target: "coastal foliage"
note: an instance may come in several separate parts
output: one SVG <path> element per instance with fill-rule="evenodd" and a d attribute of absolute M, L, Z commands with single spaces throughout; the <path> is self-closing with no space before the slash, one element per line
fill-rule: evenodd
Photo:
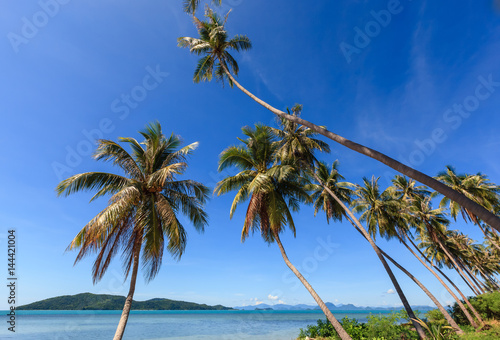
<path fill-rule="evenodd" d="M 404 339 L 410 340 L 413 339 L 418 339 L 418 335 L 407 322 L 408 321 L 406 311 L 404 310 L 397 312 L 393 312 L 387 315 L 380 314 L 376 315 L 369 315 L 367 323 L 361 323 L 353 318 L 345 317 L 340 321 L 346 332 L 351 336 L 353 340 L 381 340 Z M 298 339 L 304 339 L 307 337 L 313 338 L 338 339 L 339 338 L 333 327 L 326 321 L 318 320 L 316 325 L 310 325 L 300 331 Z"/>
<path fill-rule="evenodd" d="M 500 320 L 500 292 L 496 291 L 488 294 L 484 294 L 477 296 L 469 298 L 469 301 L 474 307 L 481 315 L 485 319 L 491 320 L 492 319 L 496 320 Z M 458 306 L 456 302 L 452 307 L 452 316 L 459 324 L 463 325 L 467 324 L 467 320 L 461 309 Z"/>

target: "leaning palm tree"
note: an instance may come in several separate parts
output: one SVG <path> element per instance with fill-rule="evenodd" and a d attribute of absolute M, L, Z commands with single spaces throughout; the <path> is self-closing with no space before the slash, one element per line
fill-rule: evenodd
<path fill-rule="evenodd" d="M 280 117 L 278 120 L 281 129 L 273 129 L 273 132 L 281 139 L 278 143 L 279 147 L 276 153 L 285 164 L 289 164 L 302 169 L 301 173 L 314 177 L 318 185 L 307 186 L 308 189 L 313 190 L 318 193 L 318 197 L 315 202 L 316 207 L 318 207 L 318 199 L 323 202 L 323 206 L 332 208 L 327 213 L 327 220 L 330 218 L 341 219 L 343 214 L 371 245 L 379 258 L 396 289 L 401 300 L 410 318 L 414 318 L 413 312 L 384 256 L 393 261 L 387 254 L 382 254 L 382 252 L 376 245 L 373 240 L 345 204 L 351 202 L 350 198 L 352 191 L 348 188 L 349 184 L 345 183 L 338 183 L 337 179 L 342 178 L 335 168 L 329 175 L 327 171 L 320 176 L 326 177 L 327 181 L 323 181 L 314 169 L 315 163 L 318 163 L 318 171 L 327 169 L 326 165 L 321 165 L 314 156 L 314 151 L 329 151 L 329 149 L 322 145 L 322 142 L 314 138 L 316 134 L 309 128 L 290 122 L 285 119 Z M 425 334 L 419 323 L 412 321 L 420 337 L 425 339 Z M 296 105 L 292 111 L 294 116 L 299 116 L 302 107 Z M 421 284 L 404 269 L 402 269 L 408 275 L 419 285 Z M 342 210 L 341 216 L 334 216 L 332 212 L 338 212 Z"/>
<path fill-rule="evenodd" d="M 236 80 L 231 73 L 230 68 L 236 76 L 238 72 L 237 62 L 226 50 L 247 50 L 251 48 L 251 43 L 247 36 L 237 36 L 229 41 L 225 25 L 228 16 L 222 18 L 207 7 L 205 14 L 207 21 L 203 21 L 193 18 L 201 38 L 182 37 L 178 38 L 178 46 L 183 47 L 189 47 L 191 53 L 203 56 L 199 61 L 193 78 L 195 82 L 212 80 L 214 75 L 220 81 L 228 80 L 231 86 L 235 85 L 243 92 L 259 104 L 278 116 L 309 128 L 315 132 L 321 134 L 350 149 L 383 163 L 399 172 L 428 186 L 468 209 L 494 228 L 500 232 L 500 218 L 472 200 L 437 180 L 423 173 L 401 163 L 382 153 L 349 140 L 326 129 L 303 119 L 296 115 L 290 115 L 270 105 L 254 95 L 240 84 Z"/>
<path fill-rule="evenodd" d="M 429 198 L 423 199 L 416 197 L 411 203 L 409 207 L 409 212 L 415 218 L 411 220 L 421 236 L 425 236 L 428 240 L 428 248 L 433 250 L 436 255 L 442 253 L 444 257 L 444 261 L 448 262 L 460 275 L 477 295 L 481 293 L 482 289 L 474 282 L 474 278 L 468 276 L 468 270 L 456 253 L 451 250 L 448 238 L 449 231 L 446 229 L 449 222 L 443 213 L 443 209 L 432 209 Z"/>
<path fill-rule="evenodd" d="M 338 168 L 339 163 L 337 159 L 332 165 L 330 171 L 327 164 L 321 161 L 316 164 L 316 175 L 319 179 L 319 182 L 324 184 L 311 184 L 310 188 L 312 192 L 311 196 L 314 201 L 313 205 L 315 209 L 314 213 L 315 217 L 319 210 L 324 210 L 328 224 L 330 219 L 335 220 L 342 221 L 342 217 L 345 216 L 345 211 L 341 205 L 329 194 L 325 187 L 328 187 L 339 199 L 347 204 L 351 203 L 353 192 L 351 183 L 342 181 L 345 178 L 339 173 Z"/>
<path fill-rule="evenodd" d="M 490 211 L 495 211 L 500 205 L 500 187 L 490 182 L 486 176 L 480 173 L 474 175 L 462 174 L 457 174 L 454 168 L 450 166 L 446 166 L 446 170 L 438 174 L 437 179 L 479 204 Z M 460 205 L 456 202 L 452 201 L 447 197 L 443 197 L 440 203 L 441 208 L 448 205 L 452 217 L 456 220 L 458 213 L 460 212 L 465 222 L 471 221 L 479 227 L 486 238 L 496 247 L 500 250 L 500 244 L 495 243 L 482 225 L 478 216 L 467 208 Z"/>
<path fill-rule="evenodd" d="M 280 239 L 280 233 L 284 232 L 287 225 L 295 235 L 295 227 L 292 216 L 290 211 L 298 211 L 301 202 L 308 202 L 310 198 L 304 188 L 306 181 L 292 166 L 288 165 L 277 164 L 275 156 L 278 145 L 269 127 L 257 124 L 254 129 L 245 126 L 242 131 L 249 138 L 245 140 L 239 139 L 245 144 L 241 146 L 232 146 L 222 152 L 219 163 L 219 171 L 234 166 L 241 170 L 237 175 L 227 177 L 218 183 L 215 192 L 219 195 L 233 191 L 237 191 L 230 210 L 231 219 L 238 205 L 249 199 L 248 206 L 241 236 L 243 241 L 248 237 L 250 232 L 259 231 L 264 240 L 269 243 L 276 242 L 287 265 L 303 284 L 318 304 L 342 339 L 351 339 L 334 316 L 308 282 L 289 260 Z"/>
<path fill-rule="evenodd" d="M 416 259 L 429 270 L 454 299 L 459 307 L 463 312 L 470 323 L 473 327 L 477 328 L 478 326 L 467 309 L 453 291 L 436 272 L 436 271 L 419 256 L 415 252 L 408 244 L 407 239 L 413 246 L 412 236 L 409 229 L 411 217 L 407 210 L 411 200 L 417 197 L 422 198 L 429 196 L 431 192 L 427 190 L 425 186 L 417 186 L 415 181 L 399 175 L 396 175 L 392 181 L 393 185 L 386 189 L 387 194 L 391 196 L 393 200 L 396 200 L 399 204 L 396 210 L 390 208 L 390 213 L 394 215 L 393 219 L 395 223 L 384 226 L 394 230 L 391 232 L 384 231 L 379 233 L 383 236 L 388 235 L 395 235 L 397 238 Z M 455 285 L 455 288 L 462 296 L 464 300 L 468 301 Z M 420 253 L 422 257 L 424 257 L 419 248 L 415 247 L 416 251 Z M 447 317 L 446 313 L 442 314 Z M 474 309 L 471 305 L 470 309 Z"/>
<path fill-rule="evenodd" d="M 94 155 L 95 160 L 111 161 L 113 165 L 119 166 L 125 175 L 99 172 L 91 172 L 75 175 L 61 182 L 56 188 L 57 194 L 66 196 L 81 191 L 97 191 L 91 200 L 107 195 L 112 195 L 107 206 L 82 229 L 69 245 L 68 250 L 79 249 L 75 264 L 90 253 L 98 253 L 93 266 L 92 275 L 95 284 L 103 277 L 114 256 L 121 250 L 124 262 L 125 278 L 132 270 L 129 290 L 115 335 L 114 340 L 122 339 L 130 311 L 141 257 L 146 281 L 152 280 L 159 271 L 165 248 L 175 259 L 180 259 L 186 247 L 186 232 L 178 217 L 181 212 L 188 217 L 198 231 L 202 231 L 207 223 L 207 216 L 203 209 L 203 205 L 207 199 L 209 191 L 204 185 L 192 180 L 176 180 L 177 176 L 182 174 L 187 168 L 186 157 L 196 148 L 198 143 L 193 143 L 179 149 L 182 143 L 181 138 L 173 134 L 167 138 L 163 135 L 159 122 L 147 126 L 145 130 L 140 132 L 145 139 L 141 144 L 135 138 L 122 138 L 118 140 L 129 144 L 132 150 L 131 155 L 119 144 L 110 140 L 99 140 L 97 150 Z"/>

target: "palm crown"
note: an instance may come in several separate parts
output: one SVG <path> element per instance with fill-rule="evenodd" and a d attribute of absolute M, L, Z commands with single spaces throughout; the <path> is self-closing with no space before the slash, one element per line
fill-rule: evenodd
<path fill-rule="evenodd" d="M 275 235 L 283 231 L 286 224 L 295 233 L 295 227 L 290 210 L 299 211 L 299 202 L 308 201 L 309 197 L 303 186 L 305 180 L 298 175 L 293 167 L 275 163 L 275 156 L 278 145 L 268 126 L 256 125 L 255 129 L 245 127 L 241 130 L 248 138 L 244 140 L 240 139 L 245 146 L 232 146 L 222 152 L 219 163 L 219 172 L 231 166 L 235 166 L 241 170 L 238 174 L 226 178 L 219 182 L 215 190 L 218 195 L 224 194 L 237 189 L 237 193 L 233 201 L 230 212 L 231 217 L 239 204 L 250 198 L 242 233 L 242 241 L 248 236 L 250 231 L 260 230 L 263 237 L 267 242 L 273 242 Z"/>
<path fill-rule="evenodd" d="M 109 161 L 118 166 L 124 171 L 125 176 L 100 172 L 91 172 L 75 175 L 61 182 L 56 189 L 58 195 L 67 195 L 80 191 L 97 190 L 91 201 L 103 195 L 112 194 L 108 206 L 103 210 L 84 227 L 69 245 L 68 249 L 80 249 L 75 263 L 90 253 L 97 251 L 98 255 L 93 267 L 93 282 L 101 279 L 115 254 L 122 248 L 126 275 L 128 275 L 135 255 L 142 251 L 143 266 L 146 278 L 150 281 L 157 273 L 161 265 L 166 237 L 167 241 L 166 250 L 176 258 L 180 258 L 186 246 L 186 231 L 176 215 L 181 212 L 187 216 L 197 230 L 202 231 L 207 223 L 207 216 L 203 209 L 203 205 L 207 199 L 209 190 L 203 184 L 190 180 L 176 180 L 176 176 L 182 174 L 187 166 L 185 159 L 197 146 L 197 142 L 177 150 L 181 144 L 181 139 L 173 134 L 167 138 L 162 134 L 160 123 L 148 125 L 145 131 L 140 132 L 145 139 L 141 144 L 133 138 L 120 138 L 121 142 L 129 143 L 133 152 L 130 154 L 116 142 L 108 140 L 99 140 L 97 150 L 94 155 L 95 160 Z"/>
<path fill-rule="evenodd" d="M 229 13 L 222 17 L 207 7 L 205 14 L 207 21 L 202 21 L 195 17 L 193 17 L 194 22 L 199 34 L 199 38 L 183 37 L 178 38 L 178 46 L 183 47 L 189 47 L 191 53 L 204 56 L 198 62 L 193 78 L 194 82 L 209 81 L 215 76 L 216 80 L 223 82 L 226 78 L 231 86 L 233 85 L 231 79 L 227 76 L 226 72 L 232 71 L 237 76 L 239 69 L 237 62 L 227 50 L 233 50 L 237 51 L 251 49 L 251 44 L 250 40 L 247 36 L 241 35 L 237 35 L 230 40 L 224 27 Z"/>

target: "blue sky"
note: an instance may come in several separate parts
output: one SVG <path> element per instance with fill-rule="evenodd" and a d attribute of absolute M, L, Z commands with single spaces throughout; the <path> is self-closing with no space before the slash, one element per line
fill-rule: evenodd
<path fill-rule="evenodd" d="M 240 127 L 258 122 L 273 124 L 272 115 L 238 90 L 212 83 L 194 84 L 191 77 L 198 59 L 176 45 L 177 37 L 197 35 L 191 20 L 182 10 L 181 0 L 144 2 L 43 0 L 2 2 L 0 13 L 0 70 L 1 154 L 0 246 L 6 254 L 6 231 L 14 227 L 17 233 L 18 305 L 58 295 L 86 292 L 126 295 L 128 290 L 118 257 L 100 283 L 93 286 L 91 279 L 92 256 L 73 267 L 75 253 L 64 251 L 77 232 L 107 204 L 105 198 L 88 205 L 91 195 L 84 193 L 57 199 L 54 189 L 60 180 L 74 174 L 89 171 L 115 171 L 110 165 L 93 161 L 90 156 L 96 138 L 116 139 L 120 136 L 135 136 L 149 122 L 159 120 L 165 132 L 180 134 L 187 144 L 198 140 L 201 144 L 190 160 L 187 176 L 212 187 L 225 175 L 217 173 L 218 154 L 242 136 Z M 230 35 L 245 34 L 252 38 L 253 50 L 236 56 L 240 66 L 239 81 L 255 94 L 281 110 L 296 103 L 304 104 L 303 117 L 348 138 L 378 150 L 433 176 L 450 163 L 460 172 L 485 173 L 494 183 L 500 183 L 500 140 L 498 136 L 500 96 L 500 6 L 498 1 L 463 1 L 460 6 L 430 1 L 271 1 L 227 0 L 221 10 L 233 9 L 227 25 Z M 283 301 L 290 304 L 315 302 L 287 269 L 276 245 L 267 246 L 257 234 L 241 244 L 240 236 L 245 208 L 241 207 L 230 221 L 228 212 L 233 195 L 212 198 L 206 208 L 211 220 L 204 234 L 198 234 L 190 225 L 187 251 L 179 263 L 166 256 L 160 274 L 148 285 L 139 277 L 135 298 L 139 300 L 158 297 L 232 306 Z M 399 300 L 389 280 L 368 244 L 346 223 L 326 223 L 325 217 L 305 205 L 296 217 L 297 238 L 286 232 L 282 239 L 289 256 L 325 301 L 363 305 L 399 305 Z M 384 187 L 395 173 L 381 164 L 331 142 L 332 154 L 319 156 L 329 163 L 339 158 L 341 171 L 348 181 L 360 183 L 363 177 L 379 176 Z M 451 299 L 400 245 L 378 240 L 379 245 L 413 272 L 446 304 Z M 395 270 L 411 304 L 431 304 L 416 286 Z M 481 234 L 472 226 L 459 221 L 451 226 L 481 241 Z M 0 310 L 8 307 L 6 299 L 1 299 Z"/>

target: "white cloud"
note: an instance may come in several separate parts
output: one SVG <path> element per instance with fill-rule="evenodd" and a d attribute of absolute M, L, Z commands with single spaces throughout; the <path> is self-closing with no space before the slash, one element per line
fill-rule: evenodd
<path fill-rule="evenodd" d="M 395 294 L 395 291 L 392 289 L 390 289 L 385 293 L 390 294 Z"/>
<path fill-rule="evenodd" d="M 278 300 L 278 303 L 281 304 L 285 304 L 285 302 L 281 300 Z"/>
<path fill-rule="evenodd" d="M 263 301 L 261 301 L 257 298 L 250 298 L 250 300 L 253 306 L 254 305 L 258 305 L 263 303 Z"/>
<path fill-rule="evenodd" d="M 270 294 L 268 295 L 268 299 L 273 301 L 278 300 L 278 296 L 274 296 Z"/>

